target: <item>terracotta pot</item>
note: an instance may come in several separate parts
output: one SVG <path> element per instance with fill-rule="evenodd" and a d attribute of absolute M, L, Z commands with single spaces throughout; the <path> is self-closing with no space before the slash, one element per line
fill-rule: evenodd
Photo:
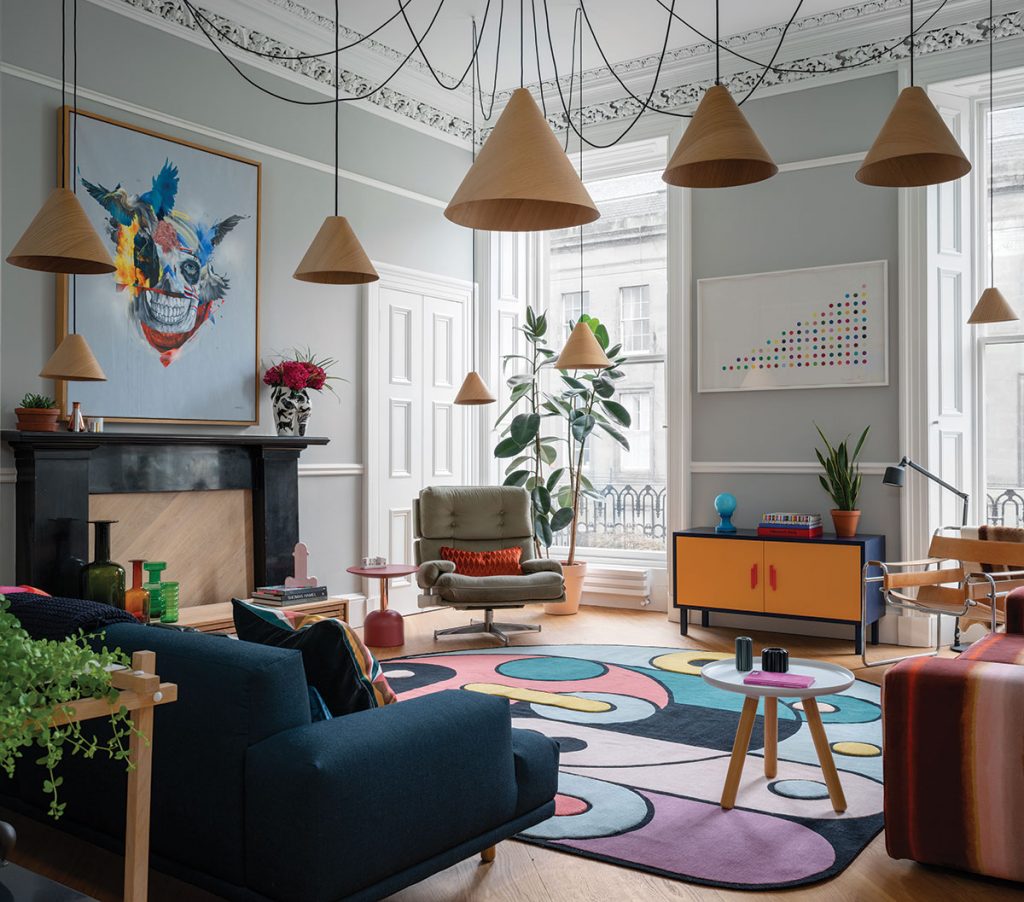
<path fill-rule="evenodd" d="M 836 535 L 841 538 L 851 538 L 856 536 L 861 512 L 860 510 L 843 510 L 833 509 L 831 513 Z"/>
<path fill-rule="evenodd" d="M 59 408 L 28 408 L 16 407 L 15 412 L 17 419 L 16 428 L 21 431 L 38 432 L 58 432 L 58 421 L 60 413 Z"/>
<path fill-rule="evenodd" d="M 577 562 L 571 565 L 563 561 L 562 565 L 566 600 L 562 602 L 545 604 L 545 613 L 555 615 L 569 615 L 576 614 L 579 608 L 587 566 L 586 562 Z"/>

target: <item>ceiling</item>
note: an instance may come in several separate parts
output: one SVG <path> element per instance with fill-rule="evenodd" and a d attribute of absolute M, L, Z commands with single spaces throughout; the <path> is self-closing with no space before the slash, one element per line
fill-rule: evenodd
<path fill-rule="evenodd" d="M 494 75 L 499 18 L 504 1 L 497 88 L 510 89 L 520 84 L 519 22 L 520 4 L 517 0 L 490 0 L 490 10 L 485 21 L 486 0 L 405 0 L 409 25 L 399 15 L 372 38 L 403 54 L 415 46 L 408 26 L 422 36 L 440 6 L 436 21 L 421 43 L 433 66 L 441 73 L 461 75 L 470 60 L 471 18 L 475 15 L 481 34 L 481 78 L 488 88 Z M 585 0 L 585 8 L 602 47 L 612 64 L 659 53 L 664 40 L 671 0 Z M 537 82 L 537 54 L 534 49 L 532 9 L 536 9 L 541 76 L 546 79 L 554 75 L 545 19 L 546 6 L 559 75 L 570 72 L 574 15 L 580 0 L 523 0 L 525 82 Z M 721 4 L 721 34 L 725 36 L 745 33 L 769 26 L 784 24 L 791 16 L 799 0 L 725 0 Z M 341 22 L 364 36 L 399 10 L 399 0 L 347 0 L 341 3 Z M 676 12 L 707 35 L 714 35 L 715 19 L 713 0 L 676 0 Z M 797 20 L 850 6 L 857 0 L 803 0 Z M 673 21 L 667 45 L 671 51 L 699 43 L 703 40 L 679 21 Z M 584 41 L 584 69 L 602 66 L 600 55 L 587 29 Z M 334 15 L 334 0 L 302 0 L 303 5 L 332 20 Z M 883 1 L 878 7 L 897 6 Z M 262 0 L 280 4 L 282 0 Z"/>

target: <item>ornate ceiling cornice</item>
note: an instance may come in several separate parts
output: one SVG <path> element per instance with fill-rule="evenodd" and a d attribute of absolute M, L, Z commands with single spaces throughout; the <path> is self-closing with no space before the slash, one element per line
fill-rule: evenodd
<path fill-rule="evenodd" d="M 891 29 L 894 18 L 906 15 L 907 0 L 867 0 L 861 3 L 795 20 L 787 37 L 787 47 L 797 54 L 822 44 L 838 48 L 785 59 L 778 64 L 804 71 L 783 73 L 771 72 L 763 79 L 763 88 L 796 83 L 840 66 L 865 70 L 908 57 L 907 45 L 899 46 L 876 63 L 868 60 L 902 33 Z M 465 86 L 452 92 L 438 87 L 422 62 L 412 57 L 401 74 L 407 77 L 400 90 L 387 85 L 362 102 L 451 140 L 468 143 L 472 132 L 468 119 L 469 93 Z M 661 79 L 675 86 L 657 89 L 650 103 L 658 109 L 679 111 L 695 104 L 712 81 L 706 77 L 694 78 L 696 71 L 704 71 L 713 55 L 713 44 L 703 40 L 667 53 Z M 604 66 L 586 70 L 587 92 L 602 99 L 584 106 L 584 128 L 633 119 L 641 105 L 623 93 L 613 74 Z M 405 55 L 371 38 L 360 44 L 361 59 L 374 74 L 362 74 L 343 67 L 340 79 L 343 94 L 364 94 L 380 83 Z M 934 28 L 918 36 L 918 57 L 972 46 L 988 40 L 987 17 Z M 185 29 L 191 39 L 205 44 L 205 39 L 182 0 L 92 0 L 113 9 L 124 9 L 154 17 L 163 25 Z M 295 0 L 264 0 L 281 17 L 286 17 L 291 34 L 309 38 L 312 45 L 333 40 L 333 22 Z M 225 15 L 203 8 L 210 21 L 248 49 L 290 55 L 309 52 Z M 290 60 L 246 59 L 269 72 L 284 70 L 291 76 L 316 83 L 321 89 L 333 86 L 333 67 L 324 59 Z M 724 43 L 733 49 L 761 56 L 778 41 L 783 25 L 774 25 L 727 37 Z M 615 64 L 615 72 L 640 96 L 646 96 L 649 83 L 643 76 L 654 72 L 659 57 L 647 55 Z M 1019 10 L 997 16 L 995 31 L 997 41 L 1024 35 L 1024 16 Z M 727 72 L 724 80 L 736 96 L 743 97 L 758 80 L 762 69 L 753 66 L 743 71 Z M 566 128 L 555 80 L 543 81 L 544 95 L 559 112 L 548 117 L 556 129 Z M 855 35 L 884 34 L 884 39 L 864 41 L 853 47 L 842 47 L 843 38 L 849 39 L 851 27 Z M 363 36 L 342 26 L 342 39 L 349 43 Z M 497 92 L 495 109 L 500 111 L 511 92 Z M 486 122 L 478 131 L 478 141 L 484 140 L 489 130 Z M 438 76 L 453 84 L 455 78 L 438 71 Z M 560 79 L 564 91 L 568 83 L 568 74 Z M 530 85 L 536 96 L 542 86 Z M 727 55 L 729 65 L 739 61 Z"/>

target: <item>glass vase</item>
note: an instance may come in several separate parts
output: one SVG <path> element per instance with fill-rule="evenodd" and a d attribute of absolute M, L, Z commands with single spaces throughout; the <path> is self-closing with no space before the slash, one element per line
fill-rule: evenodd
<path fill-rule="evenodd" d="M 118 521 L 100 520 L 94 522 L 94 560 L 82 569 L 81 578 L 81 590 L 82 598 L 111 605 L 123 609 L 125 608 L 126 576 L 124 568 L 110 559 L 110 525 Z"/>
<path fill-rule="evenodd" d="M 150 616 L 150 593 L 142 586 L 144 560 L 138 559 L 131 560 L 132 568 L 132 586 L 125 594 L 125 609 L 143 623 L 148 623 Z"/>

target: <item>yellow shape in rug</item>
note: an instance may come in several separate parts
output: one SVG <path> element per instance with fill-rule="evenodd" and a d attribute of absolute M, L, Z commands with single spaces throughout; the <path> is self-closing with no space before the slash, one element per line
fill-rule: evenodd
<path fill-rule="evenodd" d="M 514 700 L 563 708 L 588 713 L 599 713 L 611 710 L 613 706 L 607 702 L 570 695 L 563 695 L 537 690 L 487 683 L 472 683 L 464 686 L 464 689 L 484 694 L 500 696 Z"/>
<path fill-rule="evenodd" d="M 662 670 L 684 674 L 699 675 L 702 667 L 691 662 L 699 661 L 705 663 L 715 660 L 722 660 L 734 657 L 732 653 L 721 653 L 690 650 L 662 655 L 652 660 L 652 666 Z"/>
<path fill-rule="evenodd" d="M 875 744 L 858 741 L 839 741 L 831 745 L 832 750 L 838 754 L 847 756 L 858 757 L 878 757 L 881 753 L 881 748 Z"/>

